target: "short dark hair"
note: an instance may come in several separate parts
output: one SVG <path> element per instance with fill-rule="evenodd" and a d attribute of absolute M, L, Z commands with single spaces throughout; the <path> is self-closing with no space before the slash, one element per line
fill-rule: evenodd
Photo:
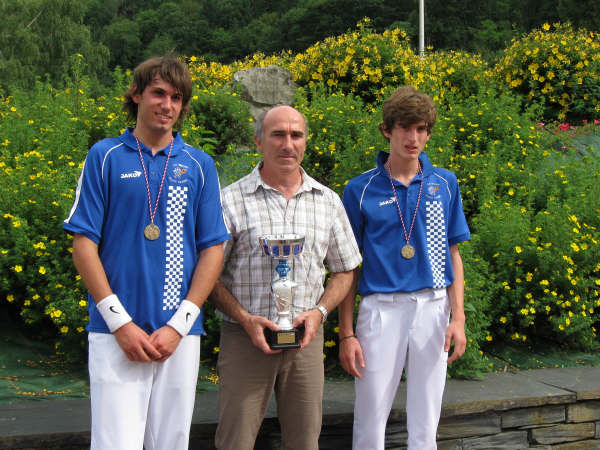
<path fill-rule="evenodd" d="M 391 132 L 392 128 L 397 124 L 410 125 L 424 121 L 429 135 L 436 121 L 437 114 L 435 104 L 429 95 L 420 92 L 411 86 L 403 86 L 394 91 L 384 103 L 382 112 L 383 122 L 380 126 L 381 131 L 385 130 Z"/>
<path fill-rule="evenodd" d="M 180 127 L 183 119 L 189 110 L 189 103 L 192 93 L 192 82 L 190 74 L 186 64 L 175 58 L 170 56 L 165 56 L 161 57 L 153 57 L 141 63 L 135 68 L 133 78 L 133 83 L 130 89 L 124 94 L 125 100 L 123 105 L 123 109 L 127 114 L 129 119 L 133 121 L 137 120 L 138 106 L 133 99 L 134 94 L 142 94 L 145 88 L 158 76 L 173 86 L 182 96 L 182 110 L 176 123 L 176 127 Z"/>

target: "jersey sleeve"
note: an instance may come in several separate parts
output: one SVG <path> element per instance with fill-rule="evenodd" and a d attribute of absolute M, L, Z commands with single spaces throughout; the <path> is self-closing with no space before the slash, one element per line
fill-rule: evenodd
<path fill-rule="evenodd" d="M 198 198 L 199 206 L 196 221 L 196 246 L 198 251 L 220 243 L 229 239 L 230 235 L 224 221 L 220 193 L 220 187 L 216 167 L 212 158 L 207 156 L 202 165 L 202 169 L 204 177 L 203 185 Z"/>
<path fill-rule="evenodd" d="M 364 227 L 363 220 L 363 216 L 360 209 L 360 200 L 356 193 L 358 191 L 350 184 L 348 184 L 345 189 L 343 194 L 342 201 L 344 207 L 351 226 L 358 246 L 361 251 L 363 247 L 363 231 Z"/>
<path fill-rule="evenodd" d="M 463 209 L 459 185 L 455 176 L 453 180 L 452 199 L 450 206 L 450 216 L 448 230 L 448 242 L 450 246 L 469 240 L 470 240 L 470 232 Z"/>
<path fill-rule="evenodd" d="M 77 185 L 74 202 L 68 217 L 64 220 L 63 229 L 70 234 L 83 234 L 97 244 L 99 244 L 101 239 L 105 208 L 105 195 L 103 187 L 102 156 L 95 147 L 92 147 L 85 160 L 83 166 Z"/>

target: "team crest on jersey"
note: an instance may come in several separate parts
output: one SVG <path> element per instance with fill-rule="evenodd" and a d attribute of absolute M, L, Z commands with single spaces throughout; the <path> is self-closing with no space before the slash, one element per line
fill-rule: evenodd
<path fill-rule="evenodd" d="M 441 186 L 438 184 L 430 183 L 426 188 L 426 194 L 428 198 L 433 199 L 439 199 L 440 197 L 440 190 Z"/>
<path fill-rule="evenodd" d="M 182 184 L 186 183 L 189 177 L 189 167 L 185 165 L 180 163 L 175 163 L 169 170 L 169 180 L 171 183 Z"/>

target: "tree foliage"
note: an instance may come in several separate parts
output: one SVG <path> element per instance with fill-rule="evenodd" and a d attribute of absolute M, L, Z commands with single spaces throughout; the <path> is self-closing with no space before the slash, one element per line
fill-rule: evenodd
<path fill-rule="evenodd" d="M 69 68 L 69 58 L 78 53 L 85 55 L 88 69 L 86 74 L 106 82 L 110 81 L 109 72 L 117 66 L 130 69 L 148 57 L 170 51 L 181 55 L 203 57 L 211 61 L 230 63 L 257 52 L 272 54 L 285 50 L 300 52 L 328 37 L 342 34 L 366 17 L 370 17 L 373 28 L 378 32 L 399 28 L 406 32 L 412 42 L 417 42 L 418 24 L 418 6 L 416 0 L 283 0 L 276 2 L 265 0 L 129 0 L 0 0 L 0 10 L 4 25 L 0 31 L 0 87 L 16 86 L 31 88 L 36 77 L 48 77 L 54 85 L 61 85 Z M 569 22 L 575 27 L 584 27 L 591 31 L 600 31 L 600 3 L 594 0 L 483 0 L 465 3 L 459 0 L 426 0 L 425 32 L 426 44 L 437 50 L 454 50 L 480 53 L 490 60 L 499 56 L 510 40 L 546 23 Z"/>
<path fill-rule="evenodd" d="M 0 30 L 0 79 L 4 82 L 26 88 L 31 88 L 36 77 L 46 76 L 56 85 L 62 85 L 70 74 L 70 57 L 77 54 L 85 55 L 87 63 L 87 74 L 94 77 L 107 69 L 109 50 L 106 46 L 92 41 L 90 29 L 82 23 L 88 3 L 75 0 L 5 0 L 0 3 L 0 12 L 4 23 Z"/>

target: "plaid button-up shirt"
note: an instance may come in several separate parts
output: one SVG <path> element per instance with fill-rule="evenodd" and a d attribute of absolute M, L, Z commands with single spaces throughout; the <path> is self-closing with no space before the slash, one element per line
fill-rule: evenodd
<path fill-rule="evenodd" d="M 261 178 L 258 165 L 251 173 L 222 190 L 222 199 L 225 222 L 232 237 L 225 244 L 225 263 L 220 279 L 233 295 L 248 312 L 275 320 L 278 315 L 271 289 L 271 282 L 278 277 L 275 271 L 278 261 L 264 254 L 259 242 L 259 237 L 274 234 L 295 234 L 305 237 L 304 249 L 300 255 L 294 257 L 289 263 L 292 269 L 287 278 L 297 283 L 291 305 L 292 317 L 312 308 L 318 303 L 323 292 L 326 272 L 324 261 L 331 272 L 344 272 L 355 268 L 361 263 L 361 256 L 351 227 L 340 198 L 335 192 L 319 183 L 302 171 L 303 182 L 299 190 L 289 201 L 277 190 L 266 184 Z M 225 320 L 234 321 L 229 317 L 221 314 Z"/>

